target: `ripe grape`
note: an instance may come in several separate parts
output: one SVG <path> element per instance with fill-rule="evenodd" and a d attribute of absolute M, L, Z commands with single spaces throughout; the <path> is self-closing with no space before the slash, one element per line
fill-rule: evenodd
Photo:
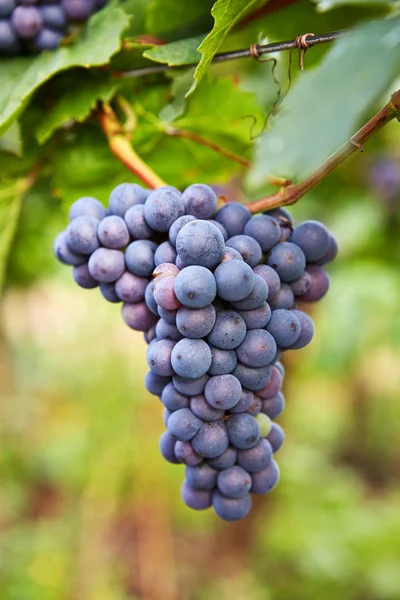
<path fill-rule="evenodd" d="M 232 414 L 227 421 L 227 426 L 230 443 L 236 448 L 240 450 L 250 448 L 256 445 L 260 438 L 260 427 L 256 419 L 248 413 Z"/>
<path fill-rule="evenodd" d="M 157 322 L 157 318 L 148 308 L 145 302 L 141 302 L 136 304 L 124 303 L 122 309 L 122 317 L 126 324 L 131 328 L 138 331 L 148 331 Z"/>
<path fill-rule="evenodd" d="M 271 446 L 273 453 L 277 452 L 282 446 L 284 442 L 285 435 L 283 429 L 276 423 L 272 423 L 271 430 L 266 438 Z"/>
<path fill-rule="evenodd" d="M 203 421 L 208 422 L 217 421 L 221 419 L 224 415 L 224 410 L 222 410 L 215 408 L 208 403 L 203 394 L 195 396 L 190 399 L 190 408 L 195 415 Z"/>
<path fill-rule="evenodd" d="M 215 491 L 212 497 L 212 503 L 215 511 L 220 518 L 227 521 L 236 521 L 245 518 L 251 510 L 251 499 L 249 494 L 241 498 L 235 499 L 226 497 L 218 491 Z"/>
<path fill-rule="evenodd" d="M 217 290 L 216 282 L 212 273 L 206 267 L 195 265 L 197 266 L 189 266 L 183 269 L 176 277 L 174 287 L 175 293 L 180 302 L 185 306 L 189 308 L 203 308 L 212 303 L 215 298 Z"/>
<path fill-rule="evenodd" d="M 222 299 L 229 301 L 239 301 L 247 297 L 253 290 L 255 282 L 255 276 L 250 266 L 241 260 L 230 259 L 223 262 L 215 269 L 214 276 L 216 281 L 218 294 Z"/>
<path fill-rule="evenodd" d="M 262 412 L 267 415 L 271 419 L 275 419 L 283 412 L 285 405 L 285 401 L 284 396 L 280 391 L 274 396 L 270 398 L 263 399 L 262 404 Z"/>
<path fill-rule="evenodd" d="M 211 351 L 209 345 L 204 341 L 200 339 L 192 339 L 184 338 L 177 343 L 173 350 L 171 359 L 174 371 L 180 376 L 191 379 L 196 379 L 206 374 L 211 364 Z"/>
<path fill-rule="evenodd" d="M 176 411 L 171 414 L 168 420 L 167 426 L 170 434 L 180 441 L 189 441 L 197 434 L 203 425 L 200 419 L 199 419 L 191 412 L 189 408 L 184 408 Z M 194 445 L 193 446 L 194 450 L 199 454 L 196 449 Z"/>
<path fill-rule="evenodd" d="M 208 464 L 204 462 L 197 466 L 187 466 L 185 470 L 185 474 L 186 480 L 190 486 L 194 489 L 205 490 L 210 490 L 210 491 L 214 489 L 217 481 L 218 471 L 214 469 Z"/>
<path fill-rule="evenodd" d="M 160 451 L 163 457 L 169 462 L 173 464 L 179 464 L 180 461 L 177 458 L 175 454 L 175 449 L 176 441 L 170 433 L 166 432 L 161 435 L 159 442 Z"/>
<path fill-rule="evenodd" d="M 296 342 L 300 335 L 301 327 L 299 319 L 293 311 L 282 309 L 277 309 L 272 312 L 271 318 L 267 326 L 267 331 L 272 334 L 278 346 L 282 348 L 287 348 Z"/>
<path fill-rule="evenodd" d="M 99 247 L 99 243 L 97 235 L 98 220 L 90 216 L 80 216 L 73 219 L 67 227 L 66 232 L 66 241 L 68 248 L 77 253 L 88 255 L 93 253 Z"/>
<path fill-rule="evenodd" d="M 214 326 L 207 338 L 210 344 L 215 347 L 224 350 L 230 350 L 234 349 L 240 345 L 244 339 L 246 334 L 246 326 L 244 321 L 240 315 L 233 311 L 219 311 L 217 314 Z"/>
<path fill-rule="evenodd" d="M 222 454 L 215 458 L 208 459 L 208 464 L 214 468 L 214 469 L 222 471 L 231 467 L 235 464 L 237 457 L 237 453 L 236 449 L 231 446 L 225 450 Z"/>
<path fill-rule="evenodd" d="M 215 219 L 222 224 L 230 237 L 242 234 L 245 226 L 252 216 L 251 212 L 244 206 L 238 203 L 227 203 L 216 212 Z"/>
<path fill-rule="evenodd" d="M 174 190 L 165 188 L 161 188 L 152 192 L 147 198 L 144 205 L 144 215 L 147 223 L 154 231 L 161 232 L 167 232 L 176 219 L 184 214 L 184 206 L 180 195 Z"/>
<path fill-rule="evenodd" d="M 246 224 L 244 228 L 244 234 L 253 238 L 258 242 L 263 252 L 267 251 L 274 247 L 280 240 L 280 227 L 278 222 L 270 216 L 264 215 L 258 215 L 251 218 Z"/>
<path fill-rule="evenodd" d="M 213 190 L 209 186 L 202 184 L 194 184 L 185 189 L 182 195 L 182 200 L 185 206 L 185 210 L 188 215 L 192 215 L 198 219 L 208 219 L 212 218 L 216 210 L 217 204 L 217 198 Z"/>
<path fill-rule="evenodd" d="M 148 282 L 147 278 L 139 277 L 130 273 L 125 271 L 115 283 L 115 293 L 122 301 L 130 303 L 135 303 L 143 301 L 145 297 L 145 293 Z"/>
<path fill-rule="evenodd" d="M 264 470 L 272 459 L 272 447 L 270 443 L 266 438 L 261 438 L 256 445 L 251 448 L 238 451 L 237 456 L 237 461 L 238 465 L 250 473 L 255 473 Z"/>
<path fill-rule="evenodd" d="M 192 339 L 202 338 L 208 335 L 214 326 L 216 318 L 216 313 L 214 305 L 210 304 L 201 309 L 194 309 L 183 306 L 176 312 L 176 325 L 181 334 L 188 338 L 194 338 Z"/>
<path fill-rule="evenodd" d="M 276 245 L 270 252 L 268 256 L 268 265 L 275 269 L 283 282 L 291 282 L 297 280 L 303 274 L 306 264 L 306 260 L 303 252 L 300 247 L 290 242 L 283 242 Z"/>
<path fill-rule="evenodd" d="M 227 428 L 225 422 L 221 420 L 216 422 L 204 423 L 202 425 L 192 442 L 193 448 L 198 455 L 209 459 L 218 457 L 226 451 L 229 445 L 229 440 Z"/>
<path fill-rule="evenodd" d="M 214 376 L 218 375 L 222 375 L 232 373 L 235 368 L 237 364 L 237 360 L 235 352 L 232 350 L 223 350 L 210 346 L 212 357 L 211 365 L 209 369 L 208 374 Z"/>
<path fill-rule="evenodd" d="M 237 302 L 231 302 L 235 309 L 242 310 L 252 310 L 258 308 L 264 304 L 267 299 L 268 295 L 268 287 L 265 281 L 261 276 L 255 275 L 254 280 L 254 286 L 252 290 L 248 296 Z"/>
<path fill-rule="evenodd" d="M 175 451 L 175 455 L 179 463 L 182 463 L 188 466 L 196 466 L 203 462 L 203 458 L 197 455 L 194 451 L 192 445 L 189 441 L 176 441 L 174 451 Z"/>
<path fill-rule="evenodd" d="M 188 266 L 194 265 L 198 265 L 209 268 L 216 266 L 220 261 L 224 250 L 225 244 L 223 236 L 216 226 L 204 220 L 196 220 L 188 223 L 182 227 L 177 236 L 176 243 L 176 249 L 181 260 Z"/>
<path fill-rule="evenodd" d="M 97 232 L 99 241 L 105 248 L 121 249 L 128 245 L 130 239 L 129 232 L 125 222 L 121 217 L 113 215 L 106 217 L 100 221 Z"/>
<path fill-rule="evenodd" d="M 242 388 L 237 378 L 230 374 L 225 374 L 211 377 L 205 387 L 205 397 L 207 401 L 212 407 L 227 410 L 235 406 L 239 401 L 241 396 Z"/>
<path fill-rule="evenodd" d="M 242 498 L 247 495 L 251 487 L 251 476 L 241 466 L 233 466 L 220 472 L 218 475 L 217 483 L 219 491 L 226 497 L 235 499 Z"/>
<path fill-rule="evenodd" d="M 252 267 L 256 266 L 260 262 L 262 254 L 261 248 L 257 241 L 251 237 L 247 235 L 236 235 L 227 240 L 226 245 L 238 251 L 241 255 L 243 259 L 246 263 Z"/>
<path fill-rule="evenodd" d="M 273 460 L 271 460 L 266 468 L 252 475 L 252 483 L 251 492 L 259 494 L 265 494 L 271 491 L 277 484 L 279 480 L 280 475 L 279 470 L 277 463 Z"/>
<path fill-rule="evenodd" d="M 204 510 L 208 508 L 212 505 L 212 492 L 205 490 L 196 490 L 191 487 L 185 480 L 182 485 L 181 491 L 181 495 L 182 499 L 187 506 L 195 510 Z"/>
<path fill-rule="evenodd" d="M 171 362 L 171 355 L 176 344 L 170 340 L 156 340 L 148 347 L 146 355 L 147 362 L 150 369 L 157 374 L 163 376 L 172 376 L 174 373 Z"/>
<path fill-rule="evenodd" d="M 250 367 L 263 367 L 268 365 L 273 359 L 276 353 L 277 347 L 275 340 L 269 332 L 262 329 L 254 329 L 248 331 L 241 345 L 236 350 L 236 354 L 238 359 L 241 363 Z"/>
<path fill-rule="evenodd" d="M 302 250 L 308 262 L 314 262 L 322 258 L 328 250 L 330 243 L 330 234 L 324 225 L 316 221 L 311 220 L 303 222 L 295 228 L 292 234 L 292 242 L 298 245 Z"/>
<path fill-rule="evenodd" d="M 113 282 L 120 278 L 123 273 L 125 268 L 124 259 L 124 255 L 121 251 L 104 248 L 97 248 L 90 257 L 88 264 L 89 270 L 93 278 L 102 283 L 108 283 Z"/>
<path fill-rule="evenodd" d="M 161 395 L 161 400 L 165 407 L 172 412 L 182 408 L 189 408 L 189 397 L 182 394 L 178 391 L 172 382 L 169 382 L 163 389 Z"/>

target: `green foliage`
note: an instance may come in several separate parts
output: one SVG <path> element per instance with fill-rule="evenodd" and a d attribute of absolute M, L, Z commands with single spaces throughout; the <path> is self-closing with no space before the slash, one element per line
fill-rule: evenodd
<path fill-rule="evenodd" d="M 18 180 L 8 185 L 4 185 L 0 186 L 0 229 L 1 233 L 0 240 L 0 290 L 2 289 L 4 276 L 4 272 L 9 252 L 16 229 L 21 208 L 22 198 L 25 188 L 23 180 Z"/>
<path fill-rule="evenodd" d="M 143 54 L 145 57 L 157 62 L 168 64 L 170 66 L 188 65 L 197 63 L 200 59 L 198 48 L 205 36 L 198 36 L 188 39 L 182 40 L 159 46 L 154 46 Z"/>

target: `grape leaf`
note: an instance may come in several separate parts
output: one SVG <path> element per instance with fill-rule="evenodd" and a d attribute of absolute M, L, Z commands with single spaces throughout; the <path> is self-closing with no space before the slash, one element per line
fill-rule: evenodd
<path fill-rule="evenodd" d="M 212 27 L 212 20 L 210 12 L 215 0 L 187 0 L 179 2 L 175 0 L 151 0 L 148 7 L 146 18 L 146 31 L 151 34 L 158 36 L 167 41 L 171 41 L 182 38 L 201 34 Z"/>
<path fill-rule="evenodd" d="M 0 151 L 7 152 L 19 157 L 22 155 L 22 146 L 21 133 L 20 129 L 19 124 L 15 122 L 0 138 Z"/>
<path fill-rule="evenodd" d="M 25 190 L 25 180 L 18 180 L 10 185 L 6 185 L 0 186 L 0 229 L 1 233 L 0 240 L 0 292 L 3 286 L 5 269 L 9 252 L 16 229 L 21 209 L 23 194 Z"/>
<path fill-rule="evenodd" d="M 120 47 L 120 40 L 121 34 L 128 24 L 128 17 L 123 10 L 110 5 L 92 17 L 75 44 L 69 47 L 62 47 L 53 52 L 44 52 L 33 58 L 23 58 L 3 60 L 0 63 L 0 133 L 7 129 L 29 102 L 35 90 L 56 74 L 69 68 L 79 66 L 87 68 L 108 63 L 110 58 Z"/>
<path fill-rule="evenodd" d="M 178 65 L 188 65 L 197 63 L 200 59 L 200 55 L 197 49 L 203 40 L 204 40 L 205 35 L 195 37 L 181 40 L 167 44 L 155 46 L 143 53 L 143 55 L 148 58 L 156 62 L 169 64 L 169 66 Z"/>
<path fill-rule="evenodd" d="M 396 0 L 317 0 L 316 2 L 318 11 L 323 12 L 339 7 L 346 5 L 363 6 L 385 6 L 389 7 L 396 4 Z"/>
<path fill-rule="evenodd" d="M 212 9 L 211 13 L 214 18 L 214 26 L 212 30 L 203 41 L 198 49 L 202 56 L 194 75 L 194 81 L 192 86 L 188 93 L 189 94 L 194 90 L 196 86 L 204 76 L 210 63 L 220 47 L 229 31 L 244 15 L 257 6 L 264 3 L 264 1 L 256 0 L 217 0 Z"/>
<path fill-rule="evenodd" d="M 354 30 L 338 40 L 316 69 L 304 73 L 296 82 L 282 110 L 272 122 L 270 130 L 263 135 L 257 149 L 254 166 L 249 181 L 252 186 L 260 188 L 269 174 L 291 177 L 303 176 L 311 171 L 354 134 L 361 113 L 390 86 L 400 67 L 400 16 L 389 19 L 367 23 Z"/>
<path fill-rule="evenodd" d="M 45 113 L 39 123 L 35 133 L 37 141 L 43 145 L 51 136 L 55 130 L 72 121 L 79 122 L 83 122 L 96 106 L 98 100 L 109 101 L 115 93 L 120 84 L 114 80 L 94 77 L 87 74 L 85 79 L 79 81 L 79 85 L 75 87 L 69 87 L 61 96 L 53 107 Z"/>

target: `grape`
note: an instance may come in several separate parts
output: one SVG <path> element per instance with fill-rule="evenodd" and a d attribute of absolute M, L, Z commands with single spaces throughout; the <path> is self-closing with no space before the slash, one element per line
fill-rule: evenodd
<path fill-rule="evenodd" d="M 158 306 L 158 310 L 159 316 L 170 324 L 176 324 L 176 319 L 177 311 L 175 310 L 167 310 L 160 306 Z"/>
<path fill-rule="evenodd" d="M 101 244 L 107 248 L 118 249 L 122 249 L 129 243 L 130 239 L 129 232 L 125 222 L 121 217 L 113 215 L 106 217 L 99 223 L 97 232 L 98 238 Z"/>
<path fill-rule="evenodd" d="M 283 378 L 285 374 L 285 370 L 283 364 L 280 362 L 276 362 L 276 364 L 274 366 L 278 369 L 282 376 Z"/>
<path fill-rule="evenodd" d="M 232 373 L 236 366 L 237 362 L 236 353 L 232 350 L 223 350 L 210 346 L 212 357 L 211 365 L 209 369 L 208 374 L 214 376 L 218 375 L 222 375 Z"/>
<path fill-rule="evenodd" d="M 145 292 L 149 281 L 145 278 L 139 277 L 128 272 L 124 272 L 121 276 L 115 283 L 115 291 L 118 297 L 125 302 L 131 303 L 135 303 L 143 301 L 145 297 Z"/>
<path fill-rule="evenodd" d="M 271 217 L 266 215 L 258 215 L 252 217 L 246 224 L 243 232 L 244 234 L 253 238 L 257 241 L 260 246 L 262 251 L 265 252 L 274 247 L 280 240 L 280 227 L 277 221 Z"/>
<path fill-rule="evenodd" d="M 270 492 L 277 484 L 279 480 L 279 468 L 277 463 L 272 459 L 266 468 L 252 475 L 252 483 L 251 492 L 253 493 L 264 494 Z"/>
<path fill-rule="evenodd" d="M 168 424 L 167 424 L 169 433 L 175 437 L 178 441 L 189 441 L 198 433 L 202 426 L 202 422 L 191 412 L 189 408 L 182 408 L 184 409 L 179 409 L 171 414 L 168 420 Z M 194 450 L 197 451 L 195 447 L 193 446 Z"/>
<path fill-rule="evenodd" d="M 295 306 L 295 299 L 293 291 L 290 285 L 283 283 L 279 290 L 273 298 L 268 300 L 271 310 L 284 309 L 293 309 Z"/>
<path fill-rule="evenodd" d="M 0 18 L 8 17 L 12 12 L 14 9 L 16 4 L 15 0 L 0 0 Z"/>
<path fill-rule="evenodd" d="M 60 5 L 46 5 L 41 7 L 41 11 L 43 19 L 44 24 L 50 28 L 59 29 L 63 30 L 67 23 L 66 17 L 65 13 Z"/>
<path fill-rule="evenodd" d="M 253 268 L 254 274 L 258 275 L 264 279 L 268 286 L 269 294 L 269 299 L 275 296 L 279 290 L 281 284 L 279 276 L 275 270 L 271 266 L 261 264 Z"/>
<path fill-rule="evenodd" d="M 302 250 L 308 262 L 313 262 L 323 257 L 328 250 L 330 243 L 330 235 L 326 227 L 317 221 L 309 220 L 302 223 L 295 228 L 292 235 L 292 242 L 298 245 Z"/>
<path fill-rule="evenodd" d="M 157 375 L 154 372 L 150 371 L 145 374 L 145 387 L 151 394 L 159 396 L 161 395 L 163 390 L 168 384 L 171 380 L 169 377 L 164 377 Z"/>
<path fill-rule="evenodd" d="M 62 263 L 66 265 L 75 266 L 79 266 L 87 261 L 87 256 L 82 255 L 75 252 L 69 248 L 66 242 L 66 232 L 61 232 L 55 239 L 53 249 L 54 247 L 54 253 L 57 259 Z"/>
<path fill-rule="evenodd" d="M 221 233 L 217 227 L 207 221 L 200 220 L 196 220 L 188 223 L 182 227 L 177 236 L 176 243 L 176 249 L 181 260 L 188 266 L 194 265 L 198 265 L 209 268 L 216 266 L 220 262 L 225 246 L 224 239 Z"/>
<path fill-rule="evenodd" d="M 305 294 L 309 290 L 311 286 L 312 280 L 310 275 L 306 270 L 301 277 L 290 284 L 293 294 L 297 296 Z"/>
<path fill-rule="evenodd" d="M 185 189 L 182 195 L 182 200 L 184 203 L 186 213 L 192 215 L 198 219 L 210 219 L 215 213 L 217 205 L 217 198 L 215 193 L 209 186 L 202 184 L 194 184 Z"/>
<path fill-rule="evenodd" d="M 229 236 L 225 228 L 222 224 L 215 220 L 211 219 L 211 221 L 209 218 L 209 222 L 217 227 L 221 233 L 223 237 L 225 242 L 226 242 Z"/>
<path fill-rule="evenodd" d="M 146 192 L 139 184 L 123 183 L 115 187 L 111 193 L 109 199 L 109 205 L 110 213 L 124 218 L 129 208 L 138 204 L 144 204 L 146 197 Z"/>
<path fill-rule="evenodd" d="M 237 455 L 237 451 L 232 447 L 228 447 L 221 455 L 215 458 L 208 459 L 208 464 L 215 469 L 222 471 L 231 467 L 235 464 Z"/>
<path fill-rule="evenodd" d="M 147 286 L 145 290 L 145 303 L 147 307 L 154 315 L 158 316 L 159 314 L 159 308 L 156 301 L 154 297 L 154 290 L 155 286 L 153 281 L 150 281 Z"/>
<path fill-rule="evenodd" d="M 267 467 L 272 458 L 272 448 L 270 443 L 264 438 L 261 438 L 256 445 L 248 449 L 238 451 L 237 456 L 237 461 L 238 465 L 250 473 L 255 473 L 261 471 Z"/>
<path fill-rule="evenodd" d="M 152 341 L 156 339 L 156 328 L 154 325 L 151 329 L 146 332 L 144 332 L 144 338 L 145 342 L 149 345 Z"/>
<path fill-rule="evenodd" d="M 246 412 L 252 416 L 255 417 L 261 412 L 262 406 L 262 402 L 260 398 L 254 394 L 253 399 L 253 400 Z"/>
<path fill-rule="evenodd" d="M 73 277 L 75 282 L 81 287 L 85 289 L 92 289 L 98 286 L 98 282 L 93 278 L 89 270 L 87 262 L 73 268 Z"/>
<path fill-rule="evenodd" d="M 0 52 L 3 52 L 11 54 L 18 52 L 20 49 L 18 40 L 16 35 L 9 21 L 1 19 L 0 22 Z"/>
<path fill-rule="evenodd" d="M 180 302 L 185 306 L 189 308 L 203 308 L 210 304 L 216 296 L 217 288 L 214 276 L 209 270 L 201 266 L 190 266 L 183 269 L 175 278 L 175 293 Z"/>
<path fill-rule="evenodd" d="M 194 489 L 205 490 L 212 490 L 215 488 L 217 480 L 218 472 L 206 463 L 204 462 L 197 466 L 186 466 L 185 473 L 186 480 L 190 486 Z"/>
<path fill-rule="evenodd" d="M 228 410 L 233 407 L 239 402 L 242 392 L 242 388 L 237 378 L 230 374 L 229 374 L 215 376 L 210 378 L 205 387 L 205 398 L 210 405 L 215 408 Z"/>
<path fill-rule="evenodd" d="M 196 379 L 190 379 L 184 378 L 178 375 L 173 375 L 173 382 L 178 391 L 183 394 L 190 396 L 198 395 L 204 392 L 205 386 L 209 378 L 208 375 L 205 375 Z"/>
<path fill-rule="evenodd" d="M 275 340 L 269 332 L 262 329 L 254 329 L 247 332 L 245 338 L 241 345 L 236 350 L 236 354 L 239 361 L 243 364 L 250 367 L 263 367 L 268 365 L 273 359 L 276 353 L 277 348 Z"/>
<path fill-rule="evenodd" d="M 163 457 L 169 462 L 173 464 L 179 464 L 179 461 L 175 455 L 175 449 L 176 441 L 170 433 L 166 432 L 161 435 L 159 442 L 160 451 Z"/>
<path fill-rule="evenodd" d="M 160 318 L 156 326 L 156 335 L 158 339 L 168 339 L 176 342 L 181 341 L 183 337 L 175 325 L 170 324 L 164 320 L 165 319 Z"/>
<path fill-rule="evenodd" d="M 250 294 L 241 300 L 237 302 L 231 302 L 235 309 L 242 310 L 252 310 L 258 308 L 264 304 L 268 296 L 268 287 L 263 278 L 255 274 L 254 286 Z"/>
<path fill-rule="evenodd" d="M 161 400 L 165 407 L 172 412 L 173 412 L 182 408 L 189 408 L 189 397 L 182 394 L 178 391 L 172 382 L 170 382 L 163 388 L 161 396 Z"/>
<path fill-rule="evenodd" d="M 250 310 L 238 310 L 238 314 L 242 317 L 245 322 L 246 326 L 248 330 L 257 329 L 261 329 L 265 328 L 269 321 L 271 316 L 271 309 L 268 303 L 264 302 L 260 307 Z"/>
<path fill-rule="evenodd" d="M 234 414 L 239 413 L 245 412 L 249 409 L 252 404 L 254 400 L 254 396 L 253 392 L 243 389 L 242 391 L 239 402 L 233 407 L 229 409 L 229 412 Z"/>
<path fill-rule="evenodd" d="M 266 438 L 271 446 L 273 453 L 277 452 L 282 446 L 284 442 L 285 437 L 283 429 L 276 423 L 272 423 L 272 427 L 270 432 Z"/>
<path fill-rule="evenodd" d="M 271 430 L 272 424 L 271 420 L 265 413 L 261 412 L 255 416 L 257 422 L 258 422 L 260 429 L 260 438 L 264 438 L 268 435 Z"/>
<path fill-rule="evenodd" d="M 239 301 L 247 297 L 253 290 L 255 282 L 255 277 L 250 266 L 240 260 L 231 259 L 221 263 L 214 272 L 214 276 L 217 284 L 218 295 L 225 300 L 230 301 Z"/>
<path fill-rule="evenodd" d="M 299 297 L 299 300 L 306 302 L 315 302 L 323 298 L 328 291 L 330 282 L 329 277 L 325 271 L 321 267 L 314 265 L 307 265 L 307 271 L 311 278 L 311 285 L 309 290 L 303 295 Z"/>
<path fill-rule="evenodd" d="M 177 254 L 175 249 L 173 245 L 169 241 L 165 241 L 158 246 L 154 256 L 154 261 L 156 266 L 165 263 L 174 263 L 176 259 Z"/>
<path fill-rule="evenodd" d="M 154 342 L 148 347 L 146 355 L 147 362 L 150 369 L 157 374 L 163 376 L 172 376 L 174 373 L 171 363 L 171 356 L 175 343 L 170 340 L 163 339 Z"/>
<path fill-rule="evenodd" d="M 315 261 L 314 261 L 316 265 L 322 266 L 332 261 L 336 258 L 338 251 L 338 245 L 336 240 L 331 233 L 330 235 L 330 241 L 328 249 L 323 256 L 319 259 Z"/>
<path fill-rule="evenodd" d="M 91 197 L 82 197 L 74 202 L 71 206 L 69 212 L 69 218 L 72 222 L 72 220 L 78 217 L 85 216 L 92 217 L 98 221 L 100 221 L 106 216 L 106 212 L 104 207 L 100 201 L 95 198 Z"/>
<path fill-rule="evenodd" d="M 185 307 L 181 307 L 177 312 L 176 317 L 176 325 L 181 334 L 188 338 L 196 339 L 205 337 L 212 329 L 215 323 L 216 317 L 216 313 L 212 303 L 202 309 L 193 309 Z"/>
<path fill-rule="evenodd" d="M 152 192 L 145 201 L 144 208 L 144 213 L 145 219 L 148 224 L 154 231 L 161 232 L 167 232 L 176 219 L 184 214 L 184 207 L 180 195 L 174 190 L 165 188 L 161 188 Z"/>
<path fill-rule="evenodd" d="M 207 339 L 212 346 L 224 350 L 230 350 L 234 349 L 240 345 L 244 339 L 246 334 L 246 326 L 244 321 L 239 314 L 233 311 L 222 311 L 217 313 L 215 324 Z"/>
<path fill-rule="evenodd" d="M 221 263 L 231 260 L 237 260 L 242 261 L 244 262 L 242 257 L 240 253 L 236 250 L 234 248 L 228 247 L 226 246 L 223 253 L 221 260 Z"/>
<path fill-rule="evenodd" d="M 137 240 L 143 239 L 147 239 L 152 237 L 154 233 L 147 223 L 144 217 L 144 204 L 136 204 L 127 209 L 125 214 L 124 219 L 129 232 L 132 237 Z"/>
<path fill-rule="evenodd" d="M 272 209 L 263 213 L 277 220 L 280 226 L 285 226 L 293 230 L 294 225 L 294 221 L 290 213 L 285 209 L 280 207 L 278 208 Z"/>
<path fill-rule="evenodd" d="M 249 494 L 241 498 L 236 499 L 224 497 L 219 491 L 215 491 L 212 497 L 212 502 L 214 509 L 218 516 L 224 520 L 232 522 L 232 521 L 236 521 L 246 517 L 250 511 L 251 507 L 251 499 Z"/>
<path fill-rule="evenodd" d="M 275 419 L 283 412 L 285 405 L 285 400 L 283 395 L 280 391 L 277 395 L 271 398 L 265 399 L 262 402 L 262 412 L 267 415 L 271 419 Z"/>
<path fill-rule="evenodd" d="M 157 248 L 156 244 L 154 242 L 147 240 L 138 240 L 131 243 L 127 248 L 125 254 L 125 262 L 127 267 L 130 272 L 141 277 L 147 277 L 151 275 L 155 267 L 154 260 L 154 255 Z"/>
<path fill-rule="evenodd" d="M 194 490 L 186 481 L 182 483 L 181 494 L 182 499 L 187 506 L 195 510 L 203 510 L 209 508 L 212 504 L 212 495 L 211 491 L 203 490 Z"/>
<path fill-rule="evenodd" d="M 144 302 L 134 304 L 124 303 L 122 307 L 122 317 L 126 324 L 132 329 L 140 331 L 147 331 L 157 322 L 157 318 L 148 308 Z"/>
<path fill-rule="evenodd" d="M 247 495 L 251 487 L 251 477 L 241 466 L 233 466 L 219 473 L 217 481 L 219 491 L 225 496 L 229 498 L 241 498 Z"/>
<path fill-rule="evenodd" d="M 216 212 L 215 219 L 224 226 L 229 236 L 231 237 L 242 234 L 245 226 L 252 216 L 251 212 L 244 206 L 238 203 L 227 203 Z"/>
<path fill-rule="evenodd" d="M 34 48 L 39 51 L 46 50 L 53 50 L 57 48 L 63 36 L 60 32 L 49 28 L 42 28 L 36 37 L 34 38 L 33 45 Z"/>
<path fill-rule="evenodd" d="M 247 449 L 256 445 L 260 438 L 260 427 L 256 419 L 256 418 L 247 413 L 232 414 L 227 421 L 227 426 L 230 443 L 237 449 Z"/>
<path fill-rule="evenodd" d="M 203 459 L 195 453 L 190 442 L 188 441 L 176 441 L 175 448 L 175 455 L 179 462 L 184 464 L 188 466 L 196 466 L 202 463 Z"/>
<path fill-rule="evenodd" d="M 194 216 L 190 215 L 183 215 L 176 220 L 171 226 L 169 230 L 169 242 L 175 247 L 178 234 L 184 225 L 192 221 L 196 220 Z"/>
<path fill-rule="evenodd" d="M 204 395 L 202 394 L 192 397 L 190 400 L 190 408 L 195 415 L 203 421 L 206 422 L 219 421 L 224 415 L 224 410 L 220 410 L 211 406 L 206 400 Z"/>
<path fill-rule="evenodd" d="M 153 272 L 153 277 L 159 279 L 166 277 L 176 277 L 180 271 L 178 267 L 172 263 L 166 262 L 168 263 L 161 263 L 156 266 Z"/>
<path fill-rule="evenodd" d="M 206 374 L 211 364 L 211 350 L 207 343 L 199 339 L 190 339 L 184 338 L 177 343 L 172 353 L 172 365 L 175 372 L 180 376 L 191 379 L 196 379 Z"/>
<path fill-rule="evenodd" d="M 74 252 L 87 255 L 93 253 L 99 246 L 97 234 L 98 221 L 92 217 L 88 216 L 80 216 L 73 219 L 66 229 L 66 242 L 68 247 Z"/>
<path fill-rule="evenodd" d="M 108 302 L 115 303 L 120 303 L 121 301 L 115 290 L 115 284 L 113 283 L 101 283 L 99 287 L 102 295 Z"/>
<path fill-rule="evenodd" d="M 92 15 L 95 10 L 95 4 L 94 0 L 61 0 L 62 5 L 67 15 L 70 20 L 78 22 L 85 21 Z M 111 206 L 111 195 L 109 201 Z M 124 184 L 127 185 L 136 185 L 134 184 Z M 115 192 L 117 188 L 113 191 Z"/>
<path fill-rule="evenodd" d="M 300 322 L 294 311 L 291 311 L 283 309 L 277 309 L 272 312 L 271 318 L 267 327 L 267 331 L 272 334 L 278 346 L 282 348 L 287 348 L 296 342 L 300 335 L 301 329 Z"/>
<path fill-rule="evenodd" d="M 270 378 L 270 367 L 249 367 L 240 363 L 238 363 L 233 373 L 239 380 L 242 386 L 247 389 L 253 391 L 257 391 L 265 386 L 268 382 Z"/>
<path fill-rule="evenodd" d="M 43 19 L 40 10 L 34 6 L 17 6 L 14 10 L 11 16 L 11 23 L 17 34 L 23 39 L 27 39 L 35 37 L 41 29 L 43 24 Z"/>
<path fill-rule="evenodd" d="M 228 239 L 226 243 L 227 246 L 236 249 L 241 255 L 243 259 L 246 263 L 252 267 L 256 266 L 260 262 L 262 254 L 261 248 L 257 241 L 251 237 L 247 235 L 237 235 Z"/>
<path fill-rule="evenodd" d="M 294 310 L 294 312 L 298 318 L 300 322 L 301 330 L 299 338 L 290 347 L 290 349 L 299 349 L 304 347 L 309 344 L 313 336 L 314 330 L 314 325 L 312 319 L 307 314 L 303 312 L 298 310 Z"/>
<path fill-rule="evenodd" d="M 215 458 L 220 456 L 227 450 L 229 443 L 227 428 L 225 423 L 223 420 L 209 423 L 203 423 L 200 429 L 193 439 L 192 444 L 196 453 L 201 456 L 207 458 Z"/>
<path fill-rule="evenodd" d="M 267 259 L 268 265 L 275 269 L 283 282 L 292 282 L 299 278 L 303 274 L 306 264 L 306 259 L 301 249 L 296 245 L 290 242 L 282 242 L 275 246 L 270 252 Z"/>
<path fill-rule="evenodd" d="M 125 268 L 124 261 L 124 256 L 121 251 L 104 248 L 97 248 L 90 257 L 88 264 L 89 270 L 93 278 L 102 283 L 109 283 L 117 280 L 123 273 Z"/>
<path fill-rule="evenodd" d="M 265 399 L 272 398 L 278 394 L 281 388 L 283 378 L 281 373 L 275 364 L 271 368 L 271 376 L 269 381 L 266 386 L 258 391 L 257 394 L 260 398 Z"/>

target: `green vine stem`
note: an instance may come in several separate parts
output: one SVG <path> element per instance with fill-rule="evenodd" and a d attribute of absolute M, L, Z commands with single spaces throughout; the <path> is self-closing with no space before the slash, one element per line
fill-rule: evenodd
<path fill-rule="evenodd" d="M 293 204 L 320 182 L 358 149 L 363 151 L 363 144 L 392 120 L 400 117 L 400 89 L 392 94 L 391 100 L 342 146 L 314 171 L 303 180 L 297 184 L 284 186 L 277 192 L 267 197 L 261 198 L 245 205 L 253 214 L 259 212 Z"/>
<path fill-rule="evenodd" d="M 111 152 L 133 173 L 149 188 L 154 189 L 167 185 L 138 155 L 133 149 L 130 141 L 130 137 L 116 116 L 110 105 L 104 103 L 98 111 L 98 119 L 108 141 Z"/>

